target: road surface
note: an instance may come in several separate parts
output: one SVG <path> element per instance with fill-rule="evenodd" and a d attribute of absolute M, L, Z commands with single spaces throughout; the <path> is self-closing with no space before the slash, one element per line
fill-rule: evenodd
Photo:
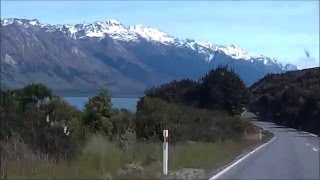
<path fill-rule="evenodd" d="M 254 124 L 272 132 L 275 134 L 275 138 L 268 144 L 236 163 L 223 173 L 218 174 L 210 179 L 243 179 L 247 180 L 252 179 L 287 179 L 289 180 L 320 179 L 319 170 L 320 172 L 319 161 L 319 138 L 309 133 L 299 131 L 289 128 L 283 128 L 272 123 L 252 121 Z"/>

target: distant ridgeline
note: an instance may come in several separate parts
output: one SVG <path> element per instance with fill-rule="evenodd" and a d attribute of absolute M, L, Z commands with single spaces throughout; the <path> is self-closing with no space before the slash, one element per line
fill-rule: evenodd
<path fill-rule="evenodd" d="M 250 88 L 253 96 L 250 108 L 253 111 L 257 113 L 266 120 L 272 121 L 276 123 L 294 128 L 312 132 L 319 135 L 320 133 L 320 68 L 312 68 L 299 71 L 288 72 L 283 74 L 270 74 L 266 76 L 258 82 L 254 83 Z"/>

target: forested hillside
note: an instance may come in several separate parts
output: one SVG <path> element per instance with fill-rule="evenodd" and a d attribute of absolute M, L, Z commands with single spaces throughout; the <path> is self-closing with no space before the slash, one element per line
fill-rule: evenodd
<path fill-rule="evenodd" d="M 312 68 L 299 71 L 295 71 L 282 74 L 270 74 L 266 76 L 258 82 L 254 84 L 250 87 L 253 96 L 250 108 L 253 112 L 259 113 L 260 116 L 266 120 L 269 120 L 279 124 L 315 133 L 320 134 L 320 68 Z"/>

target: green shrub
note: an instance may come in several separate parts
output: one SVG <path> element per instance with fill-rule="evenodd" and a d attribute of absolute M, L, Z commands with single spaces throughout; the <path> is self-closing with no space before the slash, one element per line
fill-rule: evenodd
<path fill-rule="evenodd" d="M 112 130 L 114 126 L 111 120 L 112 112 L 113 111 L 110 96 L 108 96 L 106 91 L 102 91 L 98 95 L 91 98 L 89 100 L 85 105 L 84 111 L 84 115 L 82 119 L 84 125 L 93 133 L 97 133 L 102 132 L 108 136 L 109 137 L 113 136 L 112 135 Z"/>
<path fill-rule="evenodd" d="M 65 156 L 73 151 L 72 135 L 70 133 L 72 128 L 70 122 L 79 120 L 80 112 L 60 98 L 53 95 L 50 90 L 41 84 L 32 84 L 20 89 L 11 90 L 5 91 L 1 91 L 1 140 L 7 140 L 11 137 L 17 137 L 19 138 L 34 150 L 37 151 L 54 156 Z"/>
<path fill-rule="evenodd" d="M 170 137 L 172 142 L 185 141 L 202 141 L 211 142 L 219 140 L 223 140 L 229 138 L 239 138 L 246 124 L 246 122 L 236 117 L 230 117 L 227 113 L 216 111 L 210 111 L 203 109 L 197 109 L 193 107 L 184 106 L 182 105 L 170 104 L 159 99 L 145 97 L 141 103 L 141 109 L 137 111 L 135 120 L 137 137 L 140 139 L 157 140 L 163 140 L 162 130 L 167 129 L 170 131 Z"/>
<path fill-rule="evenodd" d="M 193 106 L 199 108 L 204 108 L 214 110 L 219 110 L 226 111 L 232 115 L 238 115 L 242 113 L 243 107 L 247 105 L 250 99 L 249 92 L 243 82 L 240 78 L 233 70 L 229 70 L 228 67 L 219 67 L 210 71 L 198 82 L 191 80 L 187 79 L 183 79 L 179 81 L 172 81 L 168 83 L 162 85 L 156 88 L 152 88 L 146 91 L 144 97 L 151 97 L 158 98 L 166 102 L 171 103 Z M 143 96 L 139 101 L 137 106 L 137 110 L 141 109 L 141 104 L 143 100 Z"/>

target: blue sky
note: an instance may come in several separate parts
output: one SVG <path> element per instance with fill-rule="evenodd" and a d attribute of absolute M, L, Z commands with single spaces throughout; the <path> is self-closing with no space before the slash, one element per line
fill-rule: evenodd
<path fill-rule="evenodd" d="M 289 62 L 297 65 L 301 68 L 319 66 L 319 1 L 217 1 L 174 1 L 172 2 L 160 1 L 77 1 L 10 1 L 1 1 L 1 18 L 14 17 L 20 18 L 37 19 L 42 23 L 59 24 L 68 23 L 72 24 L 87 21 L 91 22 L 99 20 L 115 19 L 126 25 L 142 24 L 146 26 L 153 27 L 163 30 L 173 36 L 180 38 L 191 38 L 197 41 L 210 41 L 216 44 L 234 44 L 242 48 L 251 53 L 257 54 L 261 54 L 279 59 L 283 63 Z M 307 49 L 310 53 L 311 57 L 307 59 L 303 49 Z"/>

